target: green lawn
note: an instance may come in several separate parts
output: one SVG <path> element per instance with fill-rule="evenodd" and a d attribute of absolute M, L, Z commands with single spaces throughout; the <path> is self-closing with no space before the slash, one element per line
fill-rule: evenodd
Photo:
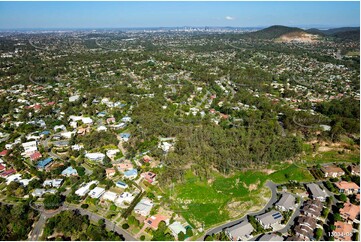
<path fill-rule="evenodd" d="M 359 152 L 345 153 L 341 153 L 341 154 L 337 151 L 326 151 L 328 152 L 323 152 L 313 157 L 310 155 L 306 155 L 301 159 L 306 160 L 307 164 L 318 164 L 334 162 L 344 162 L 359 163 L 360 161 L 360 156 Z"/>
<path fill-rule="evenodd" d="M 285 168 L 272 173 L 269 175 L 269 179 L 276 183 L 285 183 L 289 181 L 289 180 L 293 180 L 301 182 L 304 181 L 312 181 L 313 177 L 310 173 L 306 168 L 301 168 L 293 164 Z"/>
<path fill-rule="evenodd" d="M 245 208 L 245 211 L 238 210 L 236 214 L 243 214 L 246 212 L 246 208 L 250 208 L 253 206 L 263 206 L 267 201 L 260 199 L 260 190 L 263 189 L 264 184 L 267 179 L 267 175 L 264 173 L 247 171 L 249 172 L 241 172 L 236 175 L 226 178 L 215 174 L 211 182 L 205 181 L 201 181 L 195 176 L 189 172 L 186 176 L 186 180 L 185 184 L 176 185 L 174 190 L 176 199 L 174 210 L 183 215 L 184 218 L 189 222 L 194 225 L 194 222 L 203 223 L 206 228 L 230 219 L 230 210 L 227 208 L 229 203 L 240 202 L 238 206 L 233 209 L 237 210 L 239 208 Z M 252 191 L 248 190 L 250 185 L 252 185 Z"/>

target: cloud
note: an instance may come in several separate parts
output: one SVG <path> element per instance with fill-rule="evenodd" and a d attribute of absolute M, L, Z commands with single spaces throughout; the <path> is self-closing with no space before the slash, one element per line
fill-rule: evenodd
<path fill-rule="evenodd" d="M 228 20 L 234 20 L 235 18 L 231 16 L 226 16 L 225 19 Z"/>

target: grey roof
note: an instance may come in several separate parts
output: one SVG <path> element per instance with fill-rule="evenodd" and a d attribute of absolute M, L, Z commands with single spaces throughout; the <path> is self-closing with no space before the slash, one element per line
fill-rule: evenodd
<path fill-rule="evenodd" d="M 290 209 L 290 208 L 294 207 L 295 203 L 295 197 L 292 195 L 288 193 L 284 193 L 281 198 L 276 204 L 276 206 L 280 206 L 286 208 L 286 209 Z"/>
<path fill-rule="evenodd" d="M 274 234 L 266 234 L 262 236 L 261 236 L 259 240 L 260 241 L 284 241 L 284 238 L 278 235 Z"/>
<path fill-rule="evenodd" d="M 311 193 L 313 198 L 320 198 L 320 197 L 324 198 L 328 197 L 328 196 L 325 191 L 322 190 L 317 184 L 311 183 L 312 184 L 307 184 L 307 186 Z"/>
<path fill-rule="evenodd" d="M 262 224 L 266 225 L 273 224 L 277 222 L 280 222 L 283 218 L 282 214 L 279 212 L 275 210 L 271 210 L 271 211 L 258 216 L 256 216 L 262 223 Z"/>
<path fill-rule="evenodd" d="M 252 225 L 246 220 L 245 220 L 240 223 L 226 229 L 226 232 L 230 233 L 231 236 L 235 238 L 242 237 L 246 235 L 250 235 L 254 229 Z"/>

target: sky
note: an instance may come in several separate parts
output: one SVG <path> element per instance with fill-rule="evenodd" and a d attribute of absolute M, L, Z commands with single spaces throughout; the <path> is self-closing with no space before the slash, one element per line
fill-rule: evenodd
<path fill-rule="evenodd" d="M 265 27 L 273 25 L 281 25 L 301 27 L 329 27 L 360 26 L 360 1 L 345 2 L 229 2 L 217 2 L 0 2 L 0 29 L 47 28 L 115 28 L 138 27 L 171 27 L 194 26 L 220 26 L 243 27 Z"/>

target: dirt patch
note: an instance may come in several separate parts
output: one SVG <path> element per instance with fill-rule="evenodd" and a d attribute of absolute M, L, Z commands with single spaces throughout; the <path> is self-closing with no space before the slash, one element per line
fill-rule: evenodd
<path fill-rule="evenodd" d="M 244 214 L 245 211 L 248 211 L 249 207 L 253 206 L 251 201 L 243 202 L 235 201 L 237 202 L 232 202 L 228 204 L 227 209 L 228 213 L 230 217 L 231 218 L 235 218 L 240 216 Z"/>
<path fill-rule="evenodd" d="M 262 169 L 264 170 L 259 170 L 262 172 L 267 174 L 267 175 L 271 174 L 277 170 L 267 169 Z"/>
<path fill-rule="evenodd" d="M 249 191 L 257 190 L 260 183 L 260 181 L 259 179 L 256 183 L 252 184 L 250 184 L 248 190 L 249 188 Z"/>
<path fill-rule="evenodd" d="M 315 43 L 319 41 L 319 36 L 310 34 L 303 32 L 293 32 L 291 33 L 285 34 L 279 37 L 276 41 L 276 42 L 291 43 L 289 42 L 307 43 Z"/>

